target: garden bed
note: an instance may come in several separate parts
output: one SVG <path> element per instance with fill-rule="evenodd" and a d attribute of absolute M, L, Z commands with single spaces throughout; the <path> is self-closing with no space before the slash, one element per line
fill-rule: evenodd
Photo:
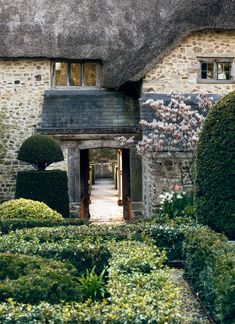
<path fill-rule="evenodd" d="M 10 300 L 3 300 L 0 308 L 1 322 L 6 323 L 5 318 L 11 319 L 12 323 L 30 323 L 34 320 L 40 322 L 53 321 L 76 322 L 77 318 L 80 322 L 97 323 L 111 322 L 116 323 L 144 323 L 149 322 L 164 323 L 168 322 L 181 323 L 208 323 L 207 317 L 199 306 L 187 283 L 182 277 L 183 271 L 168 268 L 176 263 L 185 268 L 185 276 L 197 295 L 207 308 L 213 318 L 219 323 L 233 323 L 234 263 L 234 255 L 225 237 L 217 234 L 207 228 L 186 220 L 178 219 L 159 223 L 154 221 L 126 225 L 112 226 L 64 226 L 16 230 L 0 237 L 0 253 L 9 253 L 42 259 L 46 262 L 58 262 L 62 263 L 61 270 L 65 265 L 71 267 L 66 270 L 71 281 L 77 283 L 80 277 L 91 272 L 94 266 L 96 275 L 100 276 L 105 268 L 104 283 L 104 293 L 102 298 L 74 299 L 65 298 L 48 303 L 49 297 L 33 302 L 28 299 L 27 303 L 9 294 Z"/>

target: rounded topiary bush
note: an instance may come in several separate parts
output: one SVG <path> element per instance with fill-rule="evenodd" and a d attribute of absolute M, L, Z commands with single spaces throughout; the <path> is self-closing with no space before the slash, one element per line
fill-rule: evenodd
<path fill-rule="evenodd" d="M 2 203 L 0 206 L 0 219 L 26 219 L 30 220 L 35 219 L 56 220 L 60 220 L 64 217 L 57 212 L 48 207 L 45 203 L 31 200 L 29 199 L 14 199 L 16 200 L 12 200 Z"/>
<path fill-rule="evenodd" d="M 55 162 L 58 162 L 64 160 L 64 156 L 59 144 L 51 137 L 44 135 L 38 134 L 30 137 L 24 141 L 18 153 L 18 160 L 30 163 L 34 167 L 39 170 L 45 170 L 47 166 Z"/>
<path fill-rule="evenodd" d="M 202 132 L 199 139 L 197 154 L 196 177 L 196 211 L 198 219 L 201 223 L 209 225 L 214 230 L 223 232 L 233 239 L 235 236 L 235 204 L 234 200 L 235 184 L 235 128 L 235 91 L 224 97 L 215 105 L 211 109 L 205 121 Z"/>
<path fill-rule="evenodd" d="M 18 153 L 18 159 L 32 164 L 38 171 L 26 171 L 18 172 L 17 177 L 15 198 L 23 198 L 30 199 L 46 203 L 51 208 L 62 214 L 65 218 L 69 216 L 68 180 L 66 171 L 58 170 L 53 170 L 45 171 L 46 167 L 55 162 L 58 162 L 64 160 L 63 153 L 58 143 L 54 139 L 49 136 L 37 134 L 39 135 L 34 135 L 25 140 Z"/>

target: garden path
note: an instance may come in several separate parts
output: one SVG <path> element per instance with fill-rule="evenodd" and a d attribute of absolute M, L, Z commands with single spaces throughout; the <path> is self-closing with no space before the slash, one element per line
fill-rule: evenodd
<path fill-rule="evenodd" d="M 91 196 L 91 203 L 89 207 L 91 218 L 90 216 L 90 221 L 96 223 L 115 223 L 115 224 L 123 222 L 123 208 L 117 204 L 118 198 L 118 192 L 115 188 L 114 181 L 108 178 L 100 178 L 96 179 L 95 183 L 92 187 Z"/>

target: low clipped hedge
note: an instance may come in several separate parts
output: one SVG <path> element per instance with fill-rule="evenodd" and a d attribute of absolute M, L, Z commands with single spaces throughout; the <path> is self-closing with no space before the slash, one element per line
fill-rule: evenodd
<path fill-rule="evenodd" d="M 90 300 L 84 303 L 62 303 L 58 305 L 52 305 L 48 303 L 41 303 L 37 305 L 29 305 L 16 303 L 10 300 L 6 303 L 0 304 L 0 319 L 1 323 L 15 322 L 20 323 L 44 322 L 63 323 L 75 323 L 79 322 L 84 323 L 153 323 L 182 322 L 185 320 L 180 314 L 180 295 L 179 291 L 171 281 L 170 276 L 170 270 L 163 269 L 164 254 L 159 251 L 153 244 L 133 241 L 129 241 L 113 242 L 109 242 L 108 246 L 111 256 L 108 262 L 108 280 L 106 288 L 109 297 L 100 302 L 93 302 Z"/>
<path fill-rule="evenodd" d="M 82 236 L 82 239 L 76 238 L 76 235 L 72 235 L 73 229 L 76 231 L 78 228 L 73 226 L 69 227 L 48 228 L 37 228 L 21 230 L 18 230 L 9 234 L 0 237 L 0 252 L 4 252 L 7 251 L 13 253 L 17 253 L 31 255 L 31 256 L 36 255 L 46 258 L 69 262 L 74 265 L 79 273 L 85 273 L 86 269 L 91 269 L 95 264 L 97 273 L 101 273 L 107 263 L 107 261 L 110 257 L 110 253 L 104 241 L 100 238 L 96 239 L 92 236 Z M 86 228 L 88 226 L 80 226 Z"/>
<path fill-rule="evenodd" d="M 61 302 L 61 300 L 66 301 L 81 301 L 82 296 L 77 276 L 77 271 L 72 265 L 52 260 L 48 260 L 38 257 L 32 257 L 23 255 L 6 253 L 4 254 L 0 254 L 0 302 L 6 301 L 9 297 L 13 299 L 17 302 L 21 302 L 35 304 L 42 301 L 46 301 L 52 304 Z"/>
<path fill-rule="evenodd" d="M 18 172 L 17 177 L 15 198 L 23 198 L 30 199 L 43 202 L 51 208 L 55 210 L 61 214 L 65 217 L 69 217 L 69 207 L 68 186 L 68 182 L 67 175 L 66 171 L 57 170 L 43 171 L 31 171 L 22 171 Z"/>
<path fill-rule="evenodd" d="M 54 321 L 62 319 L 69 321 L 78 318 L 82 320 L 88 318 L 87 322 L 117 321 L 122 322 L 132 323 L 137 319 L 141 324 L 140 316 L 144 316 L 142 322 L 151 321 L 148 316 L 158 316 L 152 302 L 159 288 L 161 275 L 165 278 L 163 265 L 167 261 L 182 260 L 185 268 L 187 278 L 209 312 L 218 323 L 233 323 L 234 314 L 235 278 L 235 260 L 234 251 L 224 236 L 215 233 L 207 227 L 184 221 L 177 219 L 161 224 L 150 222 L 116 226 L 73 226 L 49 228 L 39 228 L 20 230 L 0 237 L 0 252 L 9 251 L 13 253 L 20 253 L 37 256 L 39 255 L 51 259 L 61 260 L 72 263 L 80 273 L 84 273 L 87 268 L 91 269 L 96 264 L 98 274 L 109 264 L 107 290 L 110 297 L 102 303 L 88 302 L 84 304 L 68 305 L 53 306 L 46 304 L 35 305 L 25 316 L 27 320 L 36 319 L 40 316 L 51 317 Z M 9 312 L 14 319 L 20 308 L 25 309 L 26 306 L 9 303 L 2 305 L 2 312 Z M 167 282 L 166 293 L 171 294 L 170 289 Z M 146 315 L 147 308 L 151 311 Z M 165 300 L 161 306 L 165 307 Z"/>
<path fill-rule="evenodd" d="M 20 198 L 22 199 L 16 199 L 5 202 L 0 205 L 0 218 L 3 222 L 6 219 L 11 219 L 34 220 L 46 220 L 59 221 L 63 219 L 61 215 L 57 212 L 48 207 L 45 203 L 31 200 L 32 199 L 26 199 Z"/>
<path fill-rule="evenodd" d="M 33 228 L 38 227 L 50 227 L 69 226 L 73 225 L 77 226 L 80 226 L 86 224 L 86 221 L 76 218 L 68 218 L 59 220 L 35 219 L 30 220 L 20 219 L 16 218 L 18 219 L 0 219 L 0 234 L 7 234 L 11 231 L 15 231 L 19 229 Z"/>
<path fill-rule="evenodd" d="M 235 315 L 235 254 L 232 246 L 228 244 L 226 238 L 223 236 L 214 232 L 206 227 L 200 227 L 196 229 L 191 229 L 187 231 L 186 238 L 184 242 L 185 266 L 186 276 L 192 285 L 194 290 L 199 296 L 203 303 L 210 313 L 216 322 L 225 324 L 234 323 Z"/>

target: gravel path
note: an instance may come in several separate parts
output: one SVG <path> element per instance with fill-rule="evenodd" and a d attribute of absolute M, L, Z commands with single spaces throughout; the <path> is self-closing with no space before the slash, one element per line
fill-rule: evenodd
<path fill-rule="evenodd" d="M 200 323 L 205 324 L 209 324 L 213 323 L 207 316 L 204 311 L 200 304 L 195 297 L 190 287 L 183 277 L 183 270 L 177 269 L 173 269 L 171 278 L 176 285 L 182 292 L 182 306 L 181 313 L 185 318 L 185 322 L 183 323 L 188 323 L 195 324 Z"/>

